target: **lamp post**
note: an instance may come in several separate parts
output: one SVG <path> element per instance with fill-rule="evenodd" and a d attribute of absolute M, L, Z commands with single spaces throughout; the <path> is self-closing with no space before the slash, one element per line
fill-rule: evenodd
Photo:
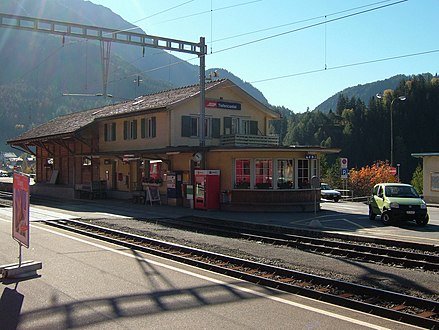
<path fill-rule="evenodd" d="M 399 96 L 394 98 L 393 98 L 390 105 L 390 166 L 393 166 L 393 103 L 397 100 L 401 101 L 405 101 L 406 100 L 406 96 Z M 376 94 L 377 99 L 381 99 L 383 96 L 380 94 Z"/>

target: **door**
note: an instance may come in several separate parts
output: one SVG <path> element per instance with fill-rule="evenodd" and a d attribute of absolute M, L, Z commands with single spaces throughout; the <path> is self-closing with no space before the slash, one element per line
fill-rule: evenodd
<path fill-rule="evenodd" d="M 384 196 L 383 186 L 378 186 L 374 188 L 372 196 L 371 205 L 372 209 L 374 214 L 376 214 L 380 215 L 382 212 Z"/>

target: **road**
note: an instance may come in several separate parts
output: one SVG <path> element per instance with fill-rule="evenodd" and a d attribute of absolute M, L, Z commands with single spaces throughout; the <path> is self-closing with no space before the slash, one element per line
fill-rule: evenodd
<path fill-rule="evenodd" d="M 2 283 L 2 293 L 0 301 L 0 323 L 3 329 L 157 329 L 337 329 L 410 329 L 407 325 L 305 298 L 277 291 L 153 256 L 48 227 L 42 223 L 31 222 L 30 249 L 23 249 L 23 260 L 37 260 L 43 262 L 43 269 L 38 272 L 39 276 L 21 281 L 4 279 Z M 0 253 L 0 265 L 16 261 L 19 246 L 11 237 L 11 220 L 3 214 L 0 218 L 0 239 L 2 246 Z M 49 216 L 54 217 L 53 211 Z M 40 216 L 44 216 L 41 209 Z"/>
<path fill-rule="evenodd" d="M 354 233 L 357 235 L 371 236 L 430 244 L 439 244 L 439 208 L 435 207 L 429 207 L 428 211 L 430 218 L 429 224 L 425 227 L 417 226 L 415 222 L 404 222 L 386 227 L 380 220 L 379 216 L 373 221 L 368 218 L 368 206 L 362 203 L 342 202 L 335 203 L 327 201 L 321 204 L 322 212 L 316 216 L 326 231 L 340 231 Z"/>

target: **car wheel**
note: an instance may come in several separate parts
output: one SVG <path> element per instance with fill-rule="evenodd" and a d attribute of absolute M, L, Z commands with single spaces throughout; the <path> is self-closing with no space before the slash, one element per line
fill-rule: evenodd
<path fill-rule="evenodd" d="M 339 197 L 334 197 L 334 202 L 338 202 L 339 201 Z"/>
<path fill-rule="evenodd" d="M 375 220 L 376 216 L 376 214 L 374 214 L 371 206 L 369 206 L 369 219 L 371 220 Z"/>
<path fill-rule="evenodd" d="M 417 219 L 416 221 L 417 225 L 422 226 L 424 226 L 428 224 L 429 220 L 429 216 L 427 214 L 425 217 L 421 219 Z"/>
<path fill-rule="evenodd" d="M 387 212 L 384 212 L 381 216 L 381 220 L 384 225 L 387 225 L 391 224 L 392 220 L 391 222 L 391 217 L 389 213 L 389 212 L 385 211 Z"/>

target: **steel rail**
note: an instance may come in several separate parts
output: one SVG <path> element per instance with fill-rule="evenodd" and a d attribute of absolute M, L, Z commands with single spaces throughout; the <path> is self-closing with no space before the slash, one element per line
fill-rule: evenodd
<path fill-rule="evenodd" d="M 323 237 L 318 238 L 306 236 L 302 230 L 302 235 L 288 233 L 284 234 L 262 229 L 254 229 L 247 226 L 238 227 L 237 225 L 225 224 L 214 222 L 198 221 L 195 219 L 182 221 L 181 219 L 176 220 L 168 219 L 153 220 L 161 223 L 172 224 L 181 228 L 190 228 L 197 231 L 212 232 L 228 237 L 243 238 L 251 240 L 255 240 L 270 244 L 283 245 L 309 251 L 323 253 L 361 260 L 381 263 L 385 264 L 402 266 L 406 268 L 418 268 L 430 271 L 439 271 L 439 255 L 427 254 L 423 245 L 418 246 L 414 243 L 411 249 L 421 251 L 421 253 L 394 249 L 399 247 L 400 242 L 396 241 L 379 242 L 386 247 L 373 246 L 361 244 L 358 240 L 354 243 L 345 242 Z M 408 247 L 403 243 L 404 248 Z"/>
<path fill-rule="evenodd" d="M 394 320 L 413 325 L 434 329 L 439 329 L 439 302 L 351 283 L 259 263 L 180 245 L 166 242 L 73 220 L 52 221 L 48 220 L 43 222 L 49 225 L 116 244 L 198 267 L 287 292 L 301 295 Z"/>

